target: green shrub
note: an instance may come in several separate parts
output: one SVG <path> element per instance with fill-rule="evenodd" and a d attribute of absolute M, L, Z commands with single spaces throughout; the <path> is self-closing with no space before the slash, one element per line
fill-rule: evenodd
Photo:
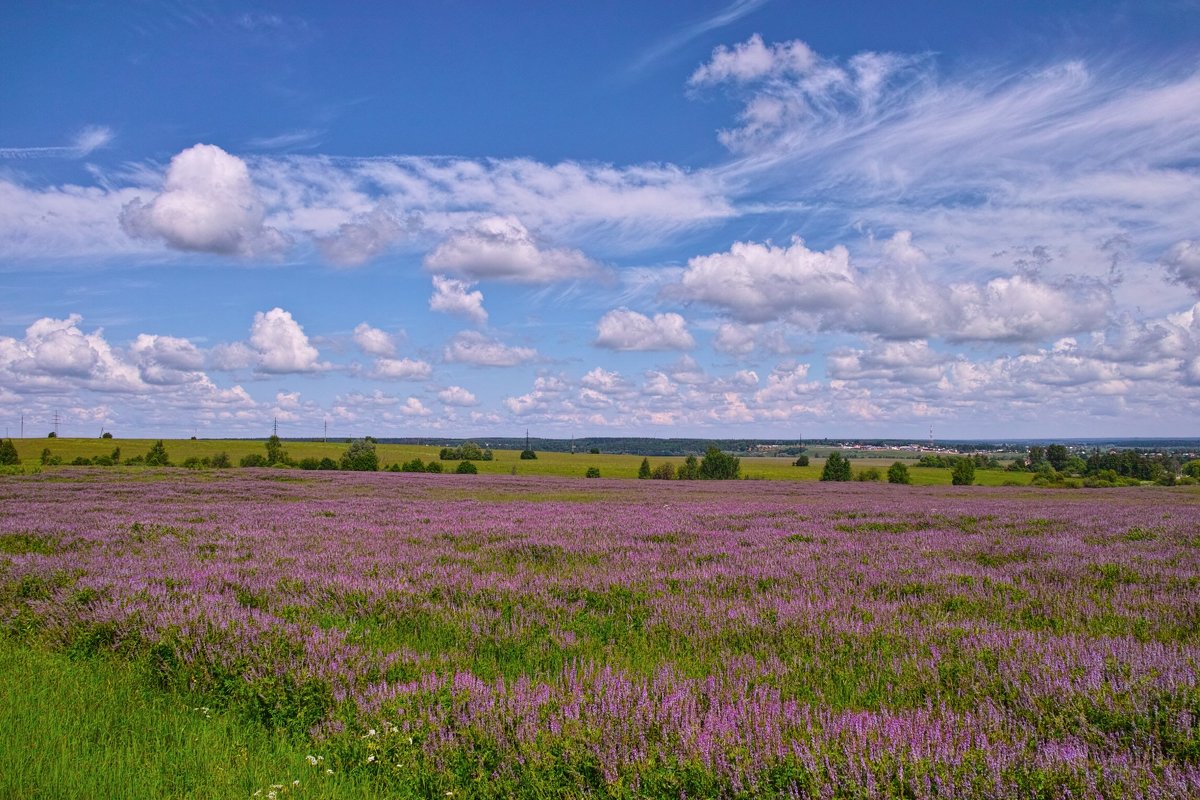
<path fill-rule="evenodd" d="M 907 467 L 903 462 L 895 461 L 889 468 L 887 474 L 887 479 L 889 483 L 906 485 L 911 484 L 911 478 Z"/>
<path fill-rule="evenodd" d="M 379 463 L 375 445 L 371 442 L 362 440 L 352 442 L 349 448 L 343 453 L 340 464 L 341 469 L 352 471 L 378 471 Z"/>
<path fill-rule="evenodd" d="M 163 440 L 158 440 L 150 449 L 145 456 L 144 461 L 147 466 L 170 466 L 171 464 Z"/>
<path fill-rule="evenodd" d="M 805 455 L 801 455 L 793 462 L 793 466 L 800 467 L 806 467 L 810 465 L 810 461 L 809 457 Z"/>
<path fill-rule="evenodd" d="M 246 468 L 253 467 L 264 467 L 268 466 L 268 462 L 266 456 L 256 453 L 252 453 L 240 458 L 239 465 Z"/>
<path fill-rule="evenodd" d="M 478 471 L 476 466 L 470 461 L 461 461 L 455 470 L 455 474 L 477 474 Z"/>
<path fill-rule="evenodd" d="M 975 478 L 975 467 L 974 463 L 971 459 L 963 458 L 956 462 L 952 472 L 952 485 L 972 485 Z"/>
<path fill-rule="evenodd" d="M 651 478 L 657 480 L 673 480 L 675 477 L 675 466 L 670 462 L 665 462 L 652 469 Z"/>
<path fill-rule="evenodd" d="M 439 474 L 443 472 L 443 465 L 438 461 L 431 461 L 426 466 L 425 472 L 430 473 L 437 473 Z"/>
<path fill-rule="evenodd" d="M 849 460 L 843 457 L 839 451 L 833 451 L 826 459 L 820 480 L 842 482 L 850 480 L 852 470 Z"/>
<path fill-rule="evenodd" d="M 644 457 L 639 467 L 638 473 L 637 475 L 638 479 L 650 479 L 652 471 L 648 458 Z"/>
<path fill-rule="evenodd" d="M 530 449 L 521 450 L 520 457 L 521 460 L 537 460 L 537 453 Z"/>
<path fill-rule="evenodd" d="M 861 482 L 876 482 L 881 481 L 882 475 L 879 469 L 874 467 L 862 469 L 854 476 L 854 480 Z"/>
<path fill-rule="evenodd" d="M 7 439 L 0 443 L 0 465 L 16 465 L 20 464 L 20 458 L 14 444 L 11 439 Z"/>
<path fill-rule="evenodd" d="M 740 459 L 725 453 L 714 446 L 710 446 L 701 460 L 699 466 L 699 475 L 700 479 L 717 480 L 733 480 L 738 478 L 740 469 Z"/>
<path fill-rule="evenodd" d="M 585 477 L 588 478 L 600 478 L 601 476 L 600 471 L 598 467 L 589 467 L 586 472 Z"/>

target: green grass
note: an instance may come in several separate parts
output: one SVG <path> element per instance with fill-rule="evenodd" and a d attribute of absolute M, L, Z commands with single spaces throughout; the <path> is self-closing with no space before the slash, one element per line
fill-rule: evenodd
<path fill-rule="evenodd" d="M 589 466 L 599 468 L 602 478 L 636 478 L 643 457 L 631 455 L 541 452 L 536 460 L 521 460 L 517 450 L 496 450 L 494 461 L 474 461 L 480 474 L 512 474 L 534 476 L 584 477 Z M 122 459 L 145 454 L 156 440 L 142 439 L 13 439 L 23 465 L 38 465 L 43 448 L 48 448 L 66 464 L 81 456 L 88 458 L 109 454 L 119 446 Z M 173 463 L 178 464 L 191 457 L 204 458 L 224 451 L 235 466 L 242 457 L 251 454 L 266 455 L 264 440 L 166 440 L 165 445 Z M 741 473 L 746 478 L 769 480 L 819 480 L 824 459 L 813 458 L 809 467 L 794 467 L 790 458 L 742 457 Z M 377 450 L 382 467 L 419 458 L 426 462 L 437 460 L 441 445 L 379 444 Z M 285 449 L 293 460 L 327 457 L 338 460 L 348 445 L 344 442 L 285 442 Z M 915 485 L 950 485 L 951 469 L 914 467 L 914 459 L 899 459 L 910 466 L 910 477 Z M 1014 473 L 992 470 L 977 470 L 975 482 L 980 485 L 997 486 L 1013 481 L 1026 486 L 1033 477 L 1032 473 Z M 884 472 L 891 462 L 877 458 L 852 459 L 853 470 L 874 467 Z M 649 457 L 653 467 L 666 461 L 680 467 L 685 460 L 681 457 Z M 446 461 L 442 467 L 451 472 L 458 462 Z"/>
<path fill-rule="evenodd" d="M 277 796 L 301 798 L 359 798 L 373 796 L 367 787 L 344 775 L 325 775 L 325 761 L 314 767 L 307 762 L 304 746 L 223 714 L 190 707 L 182 698 L 150 688 L 128 664 L 124 666 L 95 658 L 73 660 L 66 655 L 47 653 L 0 639 L 0 796 L 10 800 L 118 798 L 248 798 L 259 790 L 264 798 L 275 784 L 285 787 Z"/>

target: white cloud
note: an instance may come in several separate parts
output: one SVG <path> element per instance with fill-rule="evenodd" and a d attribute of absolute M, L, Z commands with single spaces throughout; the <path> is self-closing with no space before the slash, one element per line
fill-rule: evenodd
<path fill-rule="evenodd" d="M 265 312 L 256 312 L 247 344 L 254 353 L 254 365 L 260 371 L 266 373 L 293 373 L 312 372 L 325 368 L 318 360 L 320 354 L 311 344 L 301 325 L 295 321 L 290 312 L 277 307 Z"/>
<path fill-rule="evenodd" d="M 411 359 L 378 358 L 370 374 L 372 378 L 398 380 L 424 380 L 429 378 L 433 372 L 430 364 L 424 361 Z"/>
<path fill-rule="evenodd" d="M 74 136 L 71 145 L 64 146 L 0 147 L 0 158 L 20 159 L 50 157 L 83 158 L 110 144 L 114 137 L 113 131 L 106 126 L 91 125 L 82 129 Z"/>
<path fill-rule="evenodd" d="M 482 219 L 470 229 L 453 233 L 425 258 L 424 265 L 430 271 L 458 275 L 473 281 L 490 279 L 530 283 L 547 283 L 564 280 L 594 277 L 602 273 L 603 268 L 578 250 L 563 248 L 551 248 L 541 245 L 519 220 L 512 216 L 494 216 Z"/>
<path fill-rule="evenodd" d="M 368 213 L 357 215 L 350 221 L 340 224 L 335 232 L 328 235 L 315 237 L 316 244 L 324 257 L 336 266 L 349 267 L 358 266 L 384 253 L 405 235 L 406 229 L 386 208 L 378 206 Z"/>
<path fill-rule="evenodd" d="M 363 353 L 370 355 L 388 357 L 395 354 L 396 346 L 393 336 L 382 330 L 371 326 L 367 322 L 362 322 L 355 327 L 353 333 L 353 339 L 355 343 Z"/>
<path fill-rule="evenodd" d="M 125 205 L 120 218 L 121 226 L 130 236 L 149 240 L 163 239 L 169 247 L 182 250 L 246 256 L 271 256 L 279 254 L 291 245 L 290 237 L 264 224 L 265 213 L 262 201 L 245 162 L 213 145 L 198 144 L 177 154 L 168 168 L 162 191 L 147 203 L 138 198 Z"/>
<path fill-rule="evenodd" d="M 1164 256 L 1162 262 L 1173 280 L 1179 284 L 1186 286 L 1200 296 L 1200 242 L 1189 240 L 1177 242 Z"/>
<path fill-rule="evenodd" d="M 105 339 L 101 329 L 85 334 L 79 326 L 83 318 L 76 313 L 64 319 L 42 318 L 29 325 L 22 340 L 0 336 L 0 374 L 9 388 L 33 392 L 50 392 L 81 388 L 112 392 L 135 392 L 145 387 L 135 366 L 124 360 Z"/>
<path fill-rule="evenodd" d="M 785 247 L 748 242 L 736 242 L 729 251 L 692 258 L 678 284 L 663 291 L 665 296 L 703 302 L 727 312 L 746 323 L 786 320 L 825 330 L 875 334 L 898 339 L 938 336 L 952 341 L 1030 341 L 1104 326 L 1113 300 L 1107 287 L 1096 280 L 1070 279 L 1053 284 L 1019 274 L 994 278 L 982 284 L 959 282 L 937 284 L 917 270 L 929 260 L 912 242 L 907 231 L 901 231 L 884 245 L 885 259 L 869 272 L 854 266 L 845 247 L 838 246 L 824 252 L 810 251 L 798 237 Z M 745 353 L 753 347 L 752 329 L 741 330 L 723 325 L 713 344 L 724 352 Z"/>
<path fill-rule="evenodd" d="M 464 331 L 457 334 L 444 348 L 443 357 L 447 362 L 472 364 L 478 366 L 514 366 L 534 360 L 538 356 L 535 349 L 523 347 L 509 346 L 475 331 Z"/>
<path fill-rule="evenodd" d="M 597 323 L 597 337 L 594 343 L 598 346 L 616 350 L 632 351 L 681 350 L 691 349 L 696 343 L 687 329 L 686 322 L 682 316 L 674 312 L 655 314 L 653 318 L 625 308 L 608 311 Z"/>
<path fill-rule="evenodd" d="M 478 400 L 474 394 L 461 386 L 453 385 L 441 390 L 438 394 L 438 398 L 443 404 L 451 406 L 466 407 L 474 406 L 478 404 Z"/>
<path fill-rule="evenodd" d="M 595 367 L 583 376 L 580 383 L 587 388 L 605 394 L 617 394 L 627 392 L 630 388 L 629 384 L 618 372 L 606 370 L 600 367 Z"/>
<path fill-rule="evenodd" d="M 174 337 L 148 334 L 140 334 L 130 346 L 141 377 L 146 383 L 162 385 L 173 385 L 193 381 L 203 376 L 204 354 L 188 340 Z"/>
<path fill-rule="evenodd" d="M 479 325 L 487 322 L 488 314 L 483 305 L 483 293 L 477 290 L 470 291 L 471 283 L 434 274 L 432 280 L 434 292 L 429 301 L 429 309 L 464 317 Z"/>
<path fill-rule="evenodd" d="M 420 399 L 410 396 L 406 400 L 403 404 L 398 407 L 398 413 L 404 416 L 412 417 L 417 416 L 429 416 L 432 412 L 424 406 Z"/>

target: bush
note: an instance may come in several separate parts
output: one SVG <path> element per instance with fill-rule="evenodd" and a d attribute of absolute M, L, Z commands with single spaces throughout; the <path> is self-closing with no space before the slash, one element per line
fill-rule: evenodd
<path fill-rule="evenodd" d="M 854 480 L 861 482 L 881 481 L 882 475 L 879 469 L 874 467 L 862 469 L 854 476 Z"/>
<path fill-rule="evenodd" d="M 724 453 L 714 446 L 710 446 L 701 460 L 699 466 L 699 475 L 700 479 L 717 480 L 732 480 L 738 478 L 740 469 L 740 459 Z"/>
<path fill-rule="evenodd" d="M 887 474 L 888 483 L 910 485 L 911 479 L 907 466 L 899 461 L 895 461 L 889 468 Z"/>
<path fill-rule="evenodd" d="M 146 465 L 151 466 L 170 466 L 171 464 L 163 440 L 158 440 L 149 450 L 144 459 Z"/>
<path fill-rule="evenodd" d="M 101 438 L 104 439 L 112 439 L 113 437 L 112 433 L 107 431 L 106 431 L 102 433 Z"/>
<path fill-rule="evenodd" d="M 208 466 L 207 459 L 202 459 L 196 456 L 192 456 L 187 458 L 182 462 L 181 467 L 188 469 L 199 469 Z"/>
<path fill-rule="evenodd" d="M 443 465 L 438 461 L 431 461 L 426 466 L 426 472 L 439 474 L 443 472 Z"/>
<path fill-rule="evenodd" d="M 239 462 L 239 466 L 244 468 L 257 467 L 264 467 L 268 466 L 267 458 L 261 454 L 253 453 L 242 457 Z"/>
<path fill-rule="evenodd" d="M 213 468 L 219 468 L 223 469 L 232 467 L 231 459 L 227 453 L 223 451 L 220 451 L 209 458 L 209 466 Z"/>
<path fill-rule="evenodd" d="M 700 478 L 700 471 L 699 460 L 693 455 L 688 455 L 683 464 L 677 469 L 677 479 L 682 480 L 696 480 Z"/>
<path fill-rule="evenodd" d="M 594 447 L 590 448 L 589 453 L 594 455 L 599 454 L 600 454 L 600 451 L 598 447 Z"/>
<path fill-rule="evenodd" d="M 57 438 L 57 433 L 53 431 L 52 431 L 48 433 L 47 438 Z"/>
<path fill-rule="evenodd" d="M 835 481 L 842 482 L 851 480 L 851 466 L 849 460 L 843 457 L 839 451 L 833 451 L 827 458 L 822 471 L 820 481 Z"/>
<path fill-rule="evenodd" d="M 365 439 L 353 442 L 342 455 L 340 465 L 341 469 L 352 471 L 378 471 L 379 463 L 375 445 Z"/>
<path fill-rule="evenodd" d="M 490 450 L 485 451 L 476 443 L 472 441 L 466 441 L 456 448 L 442 448 L 439 454 L 440 460 L 492 460 L 492 455 Z"/>
<path fill-rule="evenodd" d="M 315 457 L 306 457 L 297 462 L 298 467 L 303 470 L 318 470 L 320 467 L 320 460 Z"/>
<path fill-rule="evenodd" d="M 44 448 L 40 456 L 40 461 L 41 465 L 46 466 L 58 465 L 62 463 L 61 457 L 53 455 L 49 449 L 50 448 Z"/>
<path fill-rule="evenodd" d="M 520 452 L 520 460 L 535 460 L 538 458 L 536 452 L 530 449 L 526 449 Z"/>
<path fill-rule="evenodd" d="M 957 461 L 952 472 L 952 485 L 972 485 L 975 477 L 975 466 L 973 460 L 964 458 Z"/>
<path fill-rule="evenodd" d="M 807 467 L 810 465 L 810 461 L 809 457 L 805 455 L 802 455 L 793 462 L 793 466 L 800 467 Z"/>
<path fill-rule="evenodd" d="M 92 458 L 91 463 L 96 466 L 101 466 L 105 467 L 112 466 L 117 463 L 111 456 L 105 455 L 100 455 Z"/>
<path fill-rule="evenodd" d="M 280 438 L 276 435 L 272 435 L 266 443 L 267 461 L 268 465 L 285 464 L 290 464 L 291 462 Z"/>
<path fill-rule="evenodd" d="M 14 444 L 10 438 L 0 443 L 0 465 L 16 465 L 20 464 L 20 458 Z"/>
<path fill-rule="evenodd" d="M 86 457 L 82 456 L 77 456 L 71 463 L 71 465 L 76 466 L 91 466 L 91 460 Z"/>
<path fill-rule="evenodd" d="M 673 480 L 675 477 L 675 468 L 673 464 L 669 462 L 665 462 L 655 467 L 652 471 L 651 478 L 657 480 Z"/>
<path fill-rule="evenodd" d="M 470 461 L 461 461 L 455 470 L 455 474 L 477 474 L 478 471 L 476 466 Z"/>
<path fill-rule="evenodd" d="M 418 458 L 415 458 L 411 461 L 405 461 L 395 472 L 425 472 L 425 462 Z"/>
<path fill-rule="evenodd" d="M 329 457 L 323 457 L 319 463 L 318 469 L 325 471 L 336 471 L 338 468 L 338 463 Z"/>
<path fill-rule="evenodd" d="M 595 467 L 589 467 L 586 472 L 585 477 L 588 478 L 600 478 L 601 474 L 599 468 Z"/>

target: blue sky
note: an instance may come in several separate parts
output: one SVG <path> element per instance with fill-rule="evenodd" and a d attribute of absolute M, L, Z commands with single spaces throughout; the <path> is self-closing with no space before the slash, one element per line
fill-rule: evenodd
<path fill-rule="evenodd" d="M 282 434 L 407 436 L 570 435 L 825 437 L 1005 437 L 1196 435 L 1200 391 L 1200 69 L 1196 57 L 1200 12 L 1197 2 L 741 2 L 371 4 L 350 14 L 335 4 L 148 3 L 114 4 L 6 3 L 0 19 L 0 414 L 9 432 L 43 435 L 57 411 L 62 435 L 263 435 L 277 417 Z"/>

